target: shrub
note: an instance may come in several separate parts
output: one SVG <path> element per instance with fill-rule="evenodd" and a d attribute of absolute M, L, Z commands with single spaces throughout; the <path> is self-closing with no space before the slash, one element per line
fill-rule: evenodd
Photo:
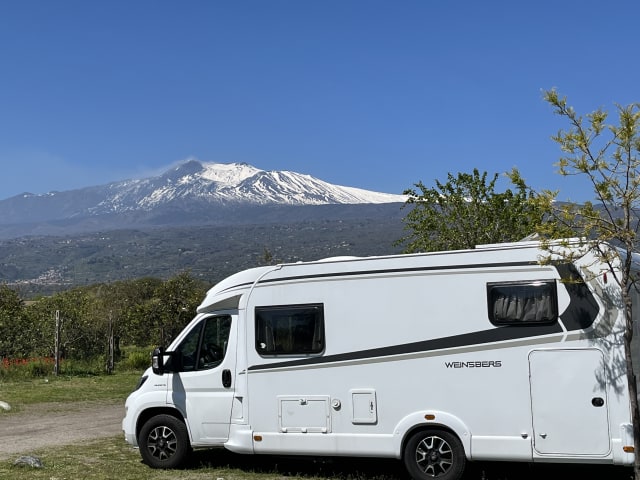
<path fill-rule="evenodd" d="M 4 357 L 0 363 L 0 379 L 18 379 L 44 377 L 53 374 L 54 359 L 48 357 L 26 358 L 19 358 L 11 359 Z"/>
<path fill-rule="evenodd" d="M 121 369 L 126 370 L 144 370 L 150 366 L 151 360 L 151 356 L 148 350 L 137 349 L 126 353 L 124 358 L 118 365 Z"/>
<path fill-rule="evenodd" d="M 91 376 L 100 375 L 105 372 L 105 363 L 104 356 L 100 356 L 82 360 L 72 359 L 66 359 L 61 363 L 60 374 L 68 376 Z"/>
<path fill-rule="evenodd" d="M 27 369 L 29 376 L 34 378 L 41 377 L 46 377 L 52 375 L 54 370 L 54 363 L 53 359 L 45 358 L 41 358 L 39 359 L 35 359 L 27 364 Z"/>

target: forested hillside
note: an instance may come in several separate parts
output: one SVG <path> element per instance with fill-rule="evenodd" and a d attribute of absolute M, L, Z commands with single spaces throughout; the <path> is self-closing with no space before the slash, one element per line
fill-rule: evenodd
<path fill-rule="evenodd" d="M 251 226 L 178 228 L 147 230 L 124 230 L 70 237 L 30 237 L 0 242 L 0 359 L 50 358 L 53 352 L 56 311 L 62 320 L 62 354 L 67 360 L 96 359 L 102 366 L 111 337 L 119 345 L 143 347 L 166 344 L 193 316 L 207 289 L 221 279 L 240 270 L 261 265 L 348 255 L 363 256 L 397 253 L 399 248 L 392 245 L 402 234 L 402 224 L 399 218 L 383 220 L 332 220 Z"/>
<path fill-rule="evenodd" d="M 50 294 L 78 286 L 145 277 L 168 278 L 184 271 L 209 284 L 213 284 L 234 272 L 266 263 L 309 261 L 334 256 L 350 255 L 359 256 L 380 255 L 400 252 L 399 248 L 393 246 L 393 242 L 402 236 L 402 221 L 399 215 L 389 218 L 300 221 L 288 223 L 230 226 L 215 226 L 122 230 L 67 236 L 34 236 L 0 241 L 0 281 L 18 290 L 23 297 L 30 298 L 39 294 Z"/>

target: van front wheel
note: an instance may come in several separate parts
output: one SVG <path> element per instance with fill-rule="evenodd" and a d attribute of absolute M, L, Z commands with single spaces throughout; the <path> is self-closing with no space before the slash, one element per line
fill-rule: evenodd
<path fill-rule="evenodd" d="M 435 430 L 425 430 L 417 432 L 410 437 L 405 446 L 403 458 L 406 469 L 414 480 L 429 480 L 433 479 L 444 480 L 457 480 L 461 478 L 465 467 L 465 459 L 464 449 L 459 439 L 453 434 L 447 431 Z"/>
<path fill-rule="evenodd" d="M 139 446 L 141 455 L 146 464 L 153 468 L 169 469 L 178 467 L 184 462 L 190 450 L 188 433 L 185 424 L 180 420 L 170 415 L 161 414 L 150 418 L 143 426 L 140 431 L 140 435 Z"/>

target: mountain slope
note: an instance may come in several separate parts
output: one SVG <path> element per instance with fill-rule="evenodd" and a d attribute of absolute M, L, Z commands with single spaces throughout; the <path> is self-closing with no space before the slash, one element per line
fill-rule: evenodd
<path fill-rule="evenodd" d="M 132 225 L 157 225 L 160 218 L 163 225 L 169 225 L 174 221 L 180 222 L 180 216 L 208 218 L 212 216 L 225 223 L 239 220 L 232 210 L 239 209 L 250 216 L 252 207 L 267 206 L 272 208 L 280 206 L 377 204 L 404 202 L 404 196 L 368 191 L 356 188 L 333 185 L 310 176 L 288 171 L 264 171 L 249 165 L 237 163 L 230 164 L 203 163 L 196 160 L 189 160 L 155 177 L 111 183 L 104 185 L 62 192 L 52 192 L 42 195 L 24 194 L 0 201 L 0 224 L 4 232 L 1 236 L 32 233 L 46 233 L 56 225 L 63 225 L 75 231 L 87 231 L 101 225 L 111 228 L 122 228 Z"/>
<path fill-rule="evenodd" d="M 68 235 L 61 231 L 55 236 L 32 236 L 0 240 L 0 282 L 19 288 L 21 293 L 28 297 L 38 294 L 50 294 L 76 286 L 145 277 L 168 278 L 186 270 L 199 279 L 214 284 L 232 273 L 262 264 L 265 252 L 270 252 L 275 262 L 307 261 L 336 256 L 363 256 L 399 253 L 399 248 L 393 242 L 403 235 L 399 209 L 393 204 L 381 205 L 345 205 L 283 207 L 289 214 L 287 223 L 283 221 L 232 225 L 199 225 L 180 227 L 134 228 Z M 265 220 L 273 220 L 276 215 L 270 216 Z"/>
<path fill-rule="evenodd" d="M 381 203 L 388 203 L 402 201 L 402 196 L 386 194 L 333 185 L 310 176 L 287 171 L 275 171 L 267 172 L 246 164 L 226 164 L 202 163 L 195 160 L 190 160 L 156 178 L 113 183 L 108 186 L 111 193 L 90 212 L 95 213 L 109 213 L 117 211 L 148 210 L 182 199 L 198 200 L 213 204 L 298 205 Z"/>

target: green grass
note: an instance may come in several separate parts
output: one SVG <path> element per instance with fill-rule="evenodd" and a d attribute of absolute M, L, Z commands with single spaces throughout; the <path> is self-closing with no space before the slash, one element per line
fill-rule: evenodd
<path fill-rule="evenodd" d="M 34 453 L 42 462 L 44 467 L 40 469 L 13 465 L 15 459 L 0 462 L 0 478 L 4 480 L 221 480 L 403 480 L 409 479 L 399 461 L 384 459 L 360 459 L 346 458 L 330 459 L 235 455 L 223 449 L 194 452 L 189 464 L 179 470 L 155 470 L 142 463 L 138 451 L 128 445 L 120 436 L 77 445 L 42 450 Z M 522 463 L 468 463 L 464 480 L 518 480 L 532 478 L 543 478 L 547 480 L 565 480 L 575 478 L 583 480 L 630 480 L 632 471 L 628 468 L 580 465 L 530 465 Z"/>
<path fill-rule="evenodd" d="M 408 478 L 400 462 L 395 460 L 342 458 L 334 459 L 304 458 L 288 458 L 272 456 L 246 456 L 236 455 L 223 449 L 195 452 L 184 469 L 176 470 L 155 470 L 142 463 L 138 450 L 132 448 L 119 436 L 80 444 L 28 452 L 42 460 L 44 469 L 12 465 L 19 455 L 12 455 L 10 460 L 0 460 L 0 480 L 109 480 L 167 480 L 171 479 L 182 480 L 269 480 L 296 479 L 313 480 L 317 479 L 366 480 L 403 480 Z M 126 372 L 111 375 L 76 377 L 55 377 L 44 379 L 9 381 L 0 382 L 0 399 L 9 402 L 14 408 L 10 413 L 0 411 L 0 415 L 10 415 L 24 405 L 45 402 L 106 402 L 123 399 L 134 389 L 141 372 Z M 547 480 L 564 480 L 578 477 L 582 480 L 630 480 L 632 472 L 630 468 L 580 465 L 540 465 L 493 463 L 472 463 L 467 466 L 464 478 L 468 480 L 510 480 L 526 478 L 543 478 Z"/>
<path fill-rule="evenodd" d="M 39 378 L 24 380 L 0 381 L 0 399 L 10 404 L 12 408 L 9 414 L 15 411 L 19 411 L 21 406 L 29 404 L 48 402 L 60 402 L 101 401 L 124 400 L 134 388 L 142 372 L 125 372 L 111 375 L 89 376 L 82 377 L 78 376 L 71 377 L 65 376 Z M 0 410 L 0 415 L 7 414 Z"/>
<path fill-rule="evenodd" d="M 0 462 L 0 477 L 4 480 L 63 480 L 67 479 L 106 480 L 110 479 L 131 480 L 194 480 L 207 479 L 242 480 L 323 479 L 399 480 L 407 478 L 398 462 L 385 460 L 358 461 L 354 466 L 352 461 L 342 460 L 335 461 L 331 460 L 321 461 L 306 458 L 296 459 L 266 456 L 239 456 L 222 449 L 195 452 L 192 456 L 190 463 L 180 470 L 155 470 L 142 463 L 138 451 L 127 445 L 120 436 L 79 445 L 68 446 L 61 449 L 46 449 L 35 453 L 45 466 L 40 469 L 24 466 L 13 466 L 14 460 Z"/>

